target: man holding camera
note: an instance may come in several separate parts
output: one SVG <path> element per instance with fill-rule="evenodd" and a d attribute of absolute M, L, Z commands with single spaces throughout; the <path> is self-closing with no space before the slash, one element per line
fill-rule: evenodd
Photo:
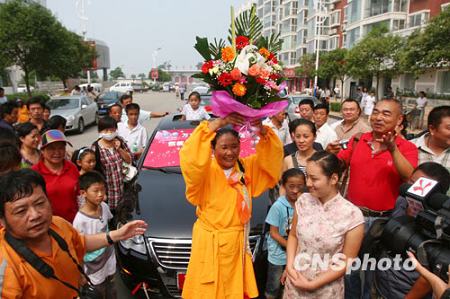
<path fill-rule="evenodd" d="M 347 149 L 343 150 L 337 141 L 328 145 L 327 150 L 336 153 L 341 160 L 350 168 L 350 175 L 347 199 L 360 208 L 365 218 L 367 231 L 375 220 L 381 217 L 390 217 L 399 193 L 399 187 L 404 181 L 408 180 L 417 164 L 418 160 L 418 151 L 414 144 L 396 135 L 395 128 L 402 123 L 403 118 L 400 104 L 397 100 L 389 99 L 381 99 L 376 105 L 370 118 L 372 132 L 363 134 L 357 143 L 353 138 L 349 141 Z M 347 280 L 351 284 L 346 286 L 346 298 L 360 298 L 359 278 L 355 275 L 353 279 Z M 364 298 L 368 298 L 370 285 L 365 284 Z"/>
<path fill-rule="evenodd" d="M 118 241 L 127 239 L 145 232 L 147 225 L 144 221 L 138 220 L 127 223 L 118 230 L 92 235 L 81 235 L 65 220 L 52 214 L 51 204 L 46 195 L 45 182 L 41 175 L 29 169 L 14 171 L 0 178 L 0 222 L 5 229 L 0 232 L 0 298 L 74 298 L 80 296 L 80 281 L 88 278 L 84 273 L 81 266 L 85 253 L 109 246 Z"/>

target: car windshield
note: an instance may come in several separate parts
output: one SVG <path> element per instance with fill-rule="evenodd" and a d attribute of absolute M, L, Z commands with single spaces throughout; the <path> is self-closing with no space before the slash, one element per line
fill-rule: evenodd
<path fill-rule="evenodd" d="M 52 110 L 56 110 L 60 109 L 64 110 L 69 109 L 74 109 L 79 107 L 79 105 L 80 99 L 55 99 L 47 102 L 47 104 L 50 108 Z"/>
<path fill-rule="evenodd" d="M 99 97 L 99 101 L 104 103 L 107 104 L 113 103 L 119 100 L 117 99 L 119 98 L 118 93 L 114 92 L 106 92 Z"/>
<path fill-rule="evenodd" d="M 192 133 L 194 129 L 192 128 L 183 129 L 161 130 L 157 132 L 151 143 L 144 160 L 143 167 L 146 168 L 156 168 L 175 167 L 179 167 L 180 163 L 179 158 L 179 151 L 185 142 Z M 246 157 L 255 152 L 255 147 L 258 141 L 258 137 L 254 137 L 248 132 L 240 133 L 241 139 L 241 150 L 240 157 Z"/>
<path fill-rule="evenodd" d="M 210 103 L 212 95 L 211 94 L 207 94 L 205 95 L 201 95 L 201 104 L 204 106 L 208 106 L 212 104 Z"/>

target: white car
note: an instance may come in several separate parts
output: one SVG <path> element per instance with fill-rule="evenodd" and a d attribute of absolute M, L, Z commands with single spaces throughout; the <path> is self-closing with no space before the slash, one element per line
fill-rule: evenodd
<path fill-rule="evenodd" d="M 20 93 L 26 93 L 27 91 L 26 85 L 19 85 L 17 88 L 17 92 Z M 31 92 L 35 89 L 34 88 L 33 86 L 30 86 L 30 90 Z"/>
<path fill-rule="evenodd" d="M 131 82 L 119 82 L 111 86 L 109 90 L 111 91 L 115 91 L 125 93 L 130 93 L 134 90 Z"/>

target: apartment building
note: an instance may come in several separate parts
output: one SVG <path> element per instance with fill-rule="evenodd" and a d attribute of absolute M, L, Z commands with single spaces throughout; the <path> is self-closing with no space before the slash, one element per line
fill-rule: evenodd
<path fill-rule="evenodd" d="M 312 84 L 295 75 L 295 67 L 299 66 L 299 60 L 302 55 L 318 51 L 329 51 L 341 47 L 349 49 L 376 26 L 384 25 L 393 33 L 403 36 L 407 36 L 417 29 L 424 28 L 430 19 L 437 15 L 445 8 L 450 5 L 450 0 L 290 0 L 252 0 L 257 6 L 258 15 L 264 24 L 263 34 L 267 35 L 274 32 L 279 32 L 284 42 L 279 58 L 283 62 L 285 75 L 289 80 L 289 87 L 291 91 L 299 91 Z M 394 79 L 386 78 L 382 79 L 379 86 L 379 93 L 382 94 L 390 85 L 394 90 L 398 89 L 423 90 L 433 93 L 450 93 L 450 73 L 446 71 L 432 71 L 416 79 L 411 75 L 406 74 Z M 352 95 L 358 86 L 362 85 L 371 88 L 373 80 L 362 80 L 349 77 L 345 82 L 345 88 L 348 92 L 345 96 Z"/>

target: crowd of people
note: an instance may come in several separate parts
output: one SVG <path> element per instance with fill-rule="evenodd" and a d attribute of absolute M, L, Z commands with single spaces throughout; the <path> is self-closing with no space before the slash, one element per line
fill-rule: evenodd
<path fill-rule="evenodd" d="M 411 141 L 405 138 L 401 103 L 391 97 L 372 102 L 370 92 L 363 103 L 353 98 L 342 101 L 342 120 L 331 124 L 326 103 L 316 105 L 309 99 L 299 102 L 300 117 L 289 122 L 284 111 L 264 120 L 254 120 L 252 125 L 259 136 L 255 154 L 241 159 L 239 134 L 229 127 L 243 125 L 246 120 L 238 114 L 212 120 L 202 106 L 200 93 L 192 92 L 181 112 L 183 120 L 207 120 L 199 124 L 180 151 L 180 165 L 186 185 L 186 199 L 197 208 L 192 240 L 192 251 L 183 290 L 183 298 L 226 298 L 256 297 L 258 293 L 248 241 L 253 198 L 270 189 L 274 201 L 267 215 L 268 233 L 267 242 L 268 268 L 265 298 L 369 298 L 374 291 L 387 298 L 420 298 L 431 292 L 437 284 L 423 267 L 408 276 L 407 282 L 395 284 L 396 274 L 357 271 L 346 274 L 346 268 L 359 253 L 364 237 L 377 219 L 385 219 L 397 213 L 407 213 L 405 208 L 399 212 L 400 201 L 399 188 L 402 183 L 415 180 L 420 176 L 438 180 L 443 193 L 448 193 L 450 177 L 450 106 L 440 106 L 432 109 L 428 116 L 426 132 Z M 124 95 L 98 123 L 98 139 L 72 152 L 65 147 L 70 144 L 65 135 L 65 118 L 43 114 L 47 105 L 36 96 L 25 102 L 5 102 L 0 107 L 0 218 L 3 228 L 0 232 L 0 272 L 2 297 L 70 298 L 92 290 L 104 298 L 115 298 L 114 276 L 116 264 L 113 247 L 107 245 L 145 232 L 146 224 L 141 221 L 130 222 L 117 230 L 112 230 L 110 224 L 123 200 L 125 190 L 136 175 L 135 163 L 142 155 L 148 136 L 142 123 L 152 117 L 162 117 L 168 113 L 141 110 L 130 95 Z M 323 269 L 308 268 L 304 258 L 315 254 L 322 257 L 341 254 L 341 267 L 333 267 L 334 260 L 327 261 Z M 54 270 L 52 276 L 35 275 L 36 261 L 43 262 Z M 78 281 L 82 276 L 88 283 L 80 290 Z M 25 257 L 34 253 L 33 263 Z"/>

